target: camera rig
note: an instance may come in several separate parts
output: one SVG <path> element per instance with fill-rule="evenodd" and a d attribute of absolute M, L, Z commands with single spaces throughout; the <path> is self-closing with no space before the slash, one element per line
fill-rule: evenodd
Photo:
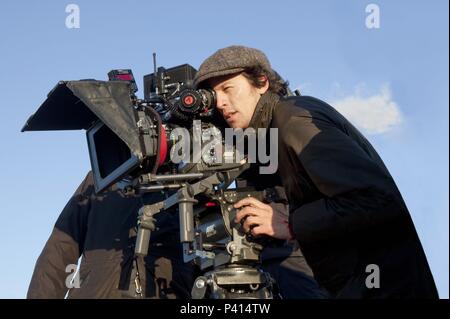
<path fill-rule="evenodd" d="M 215 91 L 193 88 L 191 83 L 196 70 L 187 64 L 168 69 L 155 67 L 154 73 L 144 76 L 144 100 L 136 97 L 137 87 L 131 70 L 121 69 L 108 72 L 109 81 L 86 80 L 72 81 L 60 81 L 50 92 L 44 102 L 25 124 L 22 131 L 85 129 L 96 192 L 101 192 L 116 182 L 126 193 L 145 193 L 155 191 L 175 192 L 164 201 L 143 206 L 139 211 L 138 232 L 134 253 L 138 256 L 147 256 L 151 231 L 155 229 L 154 216 L 178 204 L 180 228 L 180 241 L 183 246 L 184 262 L 194 262 L 204 272 L 195 282 L 192 292 L 192 298 L 270 298 L 277 297 L 276 285 L 270 275 L 259 269 L 261 245 L 252 240 L 251 235 L 245 233 L 241 225 L 234 222 L 236 211 L 232 204 L 249 195 L 264 201 L 265 193 L 244 189 L 229 189 L 229 187 L 249 166 L 245 159 L 237 163 L 223 163 L 224 153 L 218 154 L 214 148 L 199 151 L 208 155 L 208 162 L 202 154 L 197 154 L 198 161 L 191 163 L 175 163 L 168 158 L 172 146 L 179 141 L 171 134 L 178 127 L 192 128 L 190 121 L 210 118 L 214 112 L 215 100 Z M 204 123 L 200 135 L 217 129 L 212 123 Z M 194 140 L 203 138 L 191 130 Z"/>

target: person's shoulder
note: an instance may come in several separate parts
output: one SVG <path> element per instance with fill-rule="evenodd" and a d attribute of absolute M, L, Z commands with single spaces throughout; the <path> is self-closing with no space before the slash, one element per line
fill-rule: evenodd
<path fill-rule="evenodd" d="M 74 195 L 77 195 L 84 194 L 92 192 L 92 191 L 94 187 L 94 183 L 93 172 L 91 171 L 89 171 L 86 175 L 85 177 L 76 190 Z"/>
<path fill-rule="evenodd" d="M 315 97 L 309 96 L 288 96 L 284 97 L 281 97 L 278 103 L 278 106 L 283 106 L 278 109 L 281 111 L 288 111 L 300 113 L 304 114 L 305 113 L 310 113 L 319 107 L 324 108 L 332 108 L 326 102 Z"/>
<path fill-rule="evenodd" d="M 294 117 L 298 117 L 303 118 L 306 120 L 312 118 L 312 113 L 311 113 L 309 97 L 305 96 L 289 96 L 287 97 L 281 97 L 274 110 L 273 117 L 274 122 L 275 126 L 280 127 L 284 126 L 288 122 L 290 118 Z"/>
<path fill-rule="evenodd" d="M 282 125 L 294 117 L 305 122 L 312 122 L 318 120 L 322 122 L 335 123 L 340 122 L 343 120 L 341 115 L 331 106 L 327 103 L 317 98 L 310 96 L 290 96 L 288 97 L 282 97 L 279 101 L 277 106 L 275 109 L 273 118 L 277 124 Z"/>

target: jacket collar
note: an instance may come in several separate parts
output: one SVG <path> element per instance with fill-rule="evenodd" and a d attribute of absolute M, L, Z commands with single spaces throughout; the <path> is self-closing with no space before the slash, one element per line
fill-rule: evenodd
<path fill-rule="evenodd" d="M 268 128 L 272 120 L 273 111 L 276 105 L 280 99 L 280 96 L 274 93 L 268 91 L 262 95 L 258 102 L 251 120 L 248 126 L 255 129 L 262 128 Z"/>

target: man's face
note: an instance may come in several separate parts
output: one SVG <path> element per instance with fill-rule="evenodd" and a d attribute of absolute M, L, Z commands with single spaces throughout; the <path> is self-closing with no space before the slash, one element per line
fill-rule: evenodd
<path fill-rule="evenodd" d="M 258 102 L 262 94 L 266 92 L 268 88 L 268 81 L 264 87 L 260 88 L 253 86 L 245 76 L 241 74 L 236 74 L 214 78 L 209 81 L 210 87 L 216 92 L 217 108 L 220 112 L 230 127 L 235 128 L 240 128 L 244 129 L 248 127 Z"/>

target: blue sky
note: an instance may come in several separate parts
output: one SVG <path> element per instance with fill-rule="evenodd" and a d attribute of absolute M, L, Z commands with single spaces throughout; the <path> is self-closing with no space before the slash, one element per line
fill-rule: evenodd
<path fill-rule="evenodd" d="M 21 298 L 25 296 L 36 258 L 40 253 L 61 210 L 89 169 L 89 161 L 84 131 L 19 133 L 22 125 L 44 100 L 47 94 L 59 80 L 75 80 L 83 78 L 106 79 L 108 70 L 119 68 L 132 68 L 142 93 L 142 76 L 152 72 L 152 52 L 157 52 L 159 65 L 169 67 L 185 63 L 198 67 L 202 60 L 218 49 L 233 44 L 241 44 L 258 48 L 265 52 L 276 70 L 304 94 L 318 97 L 333 104 L 364 132 L 383 158 L 405 199 L 427 255 L 441 297 L 448 298 L 449 250 L 449 184 L 448 175 L 449 153 L 448 0 L 423 1 L 294 1 L 155 1 L 48 1 L 44 3 L 19 1 L 2 1 L 0 13 L 0 102 L 1 183 L 0 190 L 2 229 L 0 233 L 0 298 Z M 80 29 L 66 29 L 66 7 L 71 2 L 80 7 Z M 366 28 L 366 6 L 371 3 L 378 5 L 380 12 L 380 28 Z"/>

